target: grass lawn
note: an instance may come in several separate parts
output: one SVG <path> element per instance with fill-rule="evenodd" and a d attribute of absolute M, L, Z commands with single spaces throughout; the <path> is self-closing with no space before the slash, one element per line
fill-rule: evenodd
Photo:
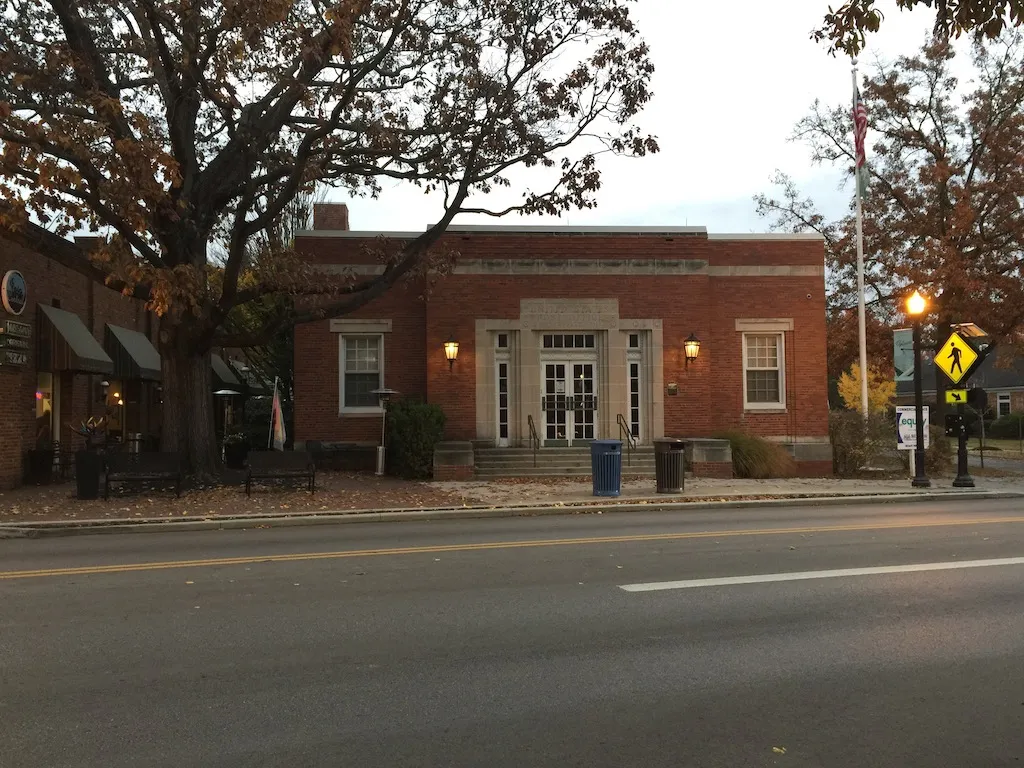
<path fill-rule="evenodd" d="M 1007 458 L 1024 458 L 1024 454 L 1021 450 L 1021 443 L 1017 440 L 1010 440 L 990 439 L 986 438 L 985 443 L 985 449 L 987 453 L 991 449 L 994 455 L 997 451 L 1000 456 L 1004 456 Z M 969 442 L 968 446 L 970 451 L 975 453 L 979 451 L 980 443 L 980 438 L 972 437 Z"/>

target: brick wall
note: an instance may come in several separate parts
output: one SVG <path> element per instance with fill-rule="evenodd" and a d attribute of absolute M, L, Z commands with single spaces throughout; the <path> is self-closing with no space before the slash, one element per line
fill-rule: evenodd
<path fill-rule="evenodd" d="M 822 277 L 770 277 L 754 278 L 724 277 L 711 279 L 714 319 L 708 354 L 702 365 L 714 369 L 706 381 L 715 391 L 711 428 L 715 430 L 737 427 L 772 436 L 828 436 L 828 422 L 824 287 Z M 778 412 L 743 411 L 743 390 L 742 333 L 736 331 L 736 319 L 785 318 L 793 320 L 793 331 L 784 333 L 786 409 Z M 702 345 L 701 358 L 706 353 Z"/>
<path fill-rule="evenodd" d="M 460 466 L 436 466 L 433 470 L 433 479 L 436 481 L 469 481 L 474 479 L 474 468 L 471 466 L 458 465 Z"/>
<path fill-rule="evenodd" d="M 731 463 L 721 462 L 694 462 L 691 467 L 694 477 L 703 478 L 711 478 L 728 479 L 732 478 L 733 471 L 733 467 Z"/>
<path fill-rule="evenodd" d="M 144 330 L 146 314 L 140 302 L 128 299 L 57 263 L 0 236 L 0 275 L 11 269 L 21 271 L 27 283 L 28 303 L 23 313 L 15 319 L 0 308 L 0 319 L 12 319 L 29 324 L 33 329 L 28 364 L 22 368 L 0 367 L 0 487 L 9 488 L 18 484 L 22 478 L 25 453 L 36 444 L 35 394 L 37 386 L 37 354 L 35 340 L 38 334 L 37 305 L 56 306 L 77 314 L 87 327 L 91 324 L 94 335 L 102 345 L 104 323 L 109 322 L 136 330 Z M 62 373 L 60 377 L 61 397 L 59 433 L 52 436 L 73 448 L 82 440 L 71 432 L 69 425 L 78 423 L 89 416 L 102 414 L 102 404 L 95 401 L 95 377 L 80 374 Z"/>
<path fill-rule="evenodd" d="M 331 332 L 328 319 L 297 326 L 294 333 L 296 367 L 295 372 L 296 401 L 294 414 L 296 439 L 379 444 L 381 425 L 380 414 L 341 415 L 339 384 L 339 333 Z M 398 391 L 401 396 L 426 399 L 426 353 L 424 347 L 425 307 L 422 284 L 417 279 L 398 284 L 384 295 L 345 318 L 382 319 L 392 321 L 392 331 L 384 334 L 384 386 Z"/>
<path fill-rule="evenodd" d="M 422 393 L 446 411 L 448 441 L 476 438 L 476 318 L 518 319 L 521 298 L 618 298 L 621 319 L 662 319 L 664 383 L 678 383 L 679 395 L 664 395 L 666 433 L 701 437 L 727 427 L 743 427 L 768 436 L 828 436 L 823 276 L 718 276 L 713 268 L 710 274 L 608 275 L 452 274 L 438 281 L 424 302 L 414 301 L 408 289 L 393 292 L 352 316 L 389 319 L 411 330 L 408 340 L 386 339 L 386 347 L 402 343 L 407 364 L 400 372 L 392 370 L 396 356 L 386 351 L 388 387 Z M 450 231 L 444 242 L 458 250 L 461 259 L 610 260 L 704 260 L 714 267 L 823 266 L 823 244 L 813 240 L 724 240 L 695 235 L 468 234 Z M 375 439 L 376 419 L 365 428 L 338 417 L 338 346 L 327 321 L 296 330 L 297 387 L 296 432 L 300 439 Z M 777 412 L 743 411 L 742 334 L 736 330 L 736 319 L 783 318 L 792 320 L 793 330 L 785 334 L 786 407 Z M 298 247 L 319 263 L 366 264 L 372 240 L 356 238 L 299 237 Z M 686 366 L 682 342 L 692 332 L 703 342 L 698 360 Z M 450 371 L 441 348 L 449 335 L 460 341 L 458 360 Z"/>

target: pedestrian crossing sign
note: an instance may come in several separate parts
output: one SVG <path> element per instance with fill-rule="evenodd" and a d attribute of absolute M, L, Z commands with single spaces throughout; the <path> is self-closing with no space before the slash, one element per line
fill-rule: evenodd
<path fill-rule="evenodd" d="M 934 363 L 947 377 L 954 384 L 958 384 L 965 379 L 972 370 L 973 365 L 978 359 L 978 354 L 955 330 L 942 346 L 934 358 Z"/>

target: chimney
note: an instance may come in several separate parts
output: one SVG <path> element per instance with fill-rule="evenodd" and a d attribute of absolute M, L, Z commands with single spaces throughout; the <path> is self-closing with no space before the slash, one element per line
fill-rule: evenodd
<path fill-rule="evenodd" d="M 338 230 L 349 231 L 348 209 L 346 203 L 313 203 L 313 230 Z"/>

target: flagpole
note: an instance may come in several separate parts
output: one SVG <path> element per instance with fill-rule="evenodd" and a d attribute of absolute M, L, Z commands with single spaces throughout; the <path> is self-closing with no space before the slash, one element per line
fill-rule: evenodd
<path fill-rule="evenodd" d="M 861 376 L 861 404 L 863 417 L 867 420 L 869 412 L 868 381 L 868 374 L 866 340 L 866 315 L 864 277 L 864 254 L 861 186 L 859 177 L 860 171 L 856 166 L 855 160 L 856 233 L 857 262 L 858 310 L 859 349 L 859 356 Z M 857 96 L 857 58 L 852 58 L 853 105 L 855 115 Z"/>
<path fill-rule="evenodd" d="M 268 438 L 268 450 L 271 450 L 273 446 L 274 420 L 275 417 L 274 404 L 276 402 L 278 386 L 278 377 L 275 375 L 274 389 L 272 399 L 270 427 Z"/>

